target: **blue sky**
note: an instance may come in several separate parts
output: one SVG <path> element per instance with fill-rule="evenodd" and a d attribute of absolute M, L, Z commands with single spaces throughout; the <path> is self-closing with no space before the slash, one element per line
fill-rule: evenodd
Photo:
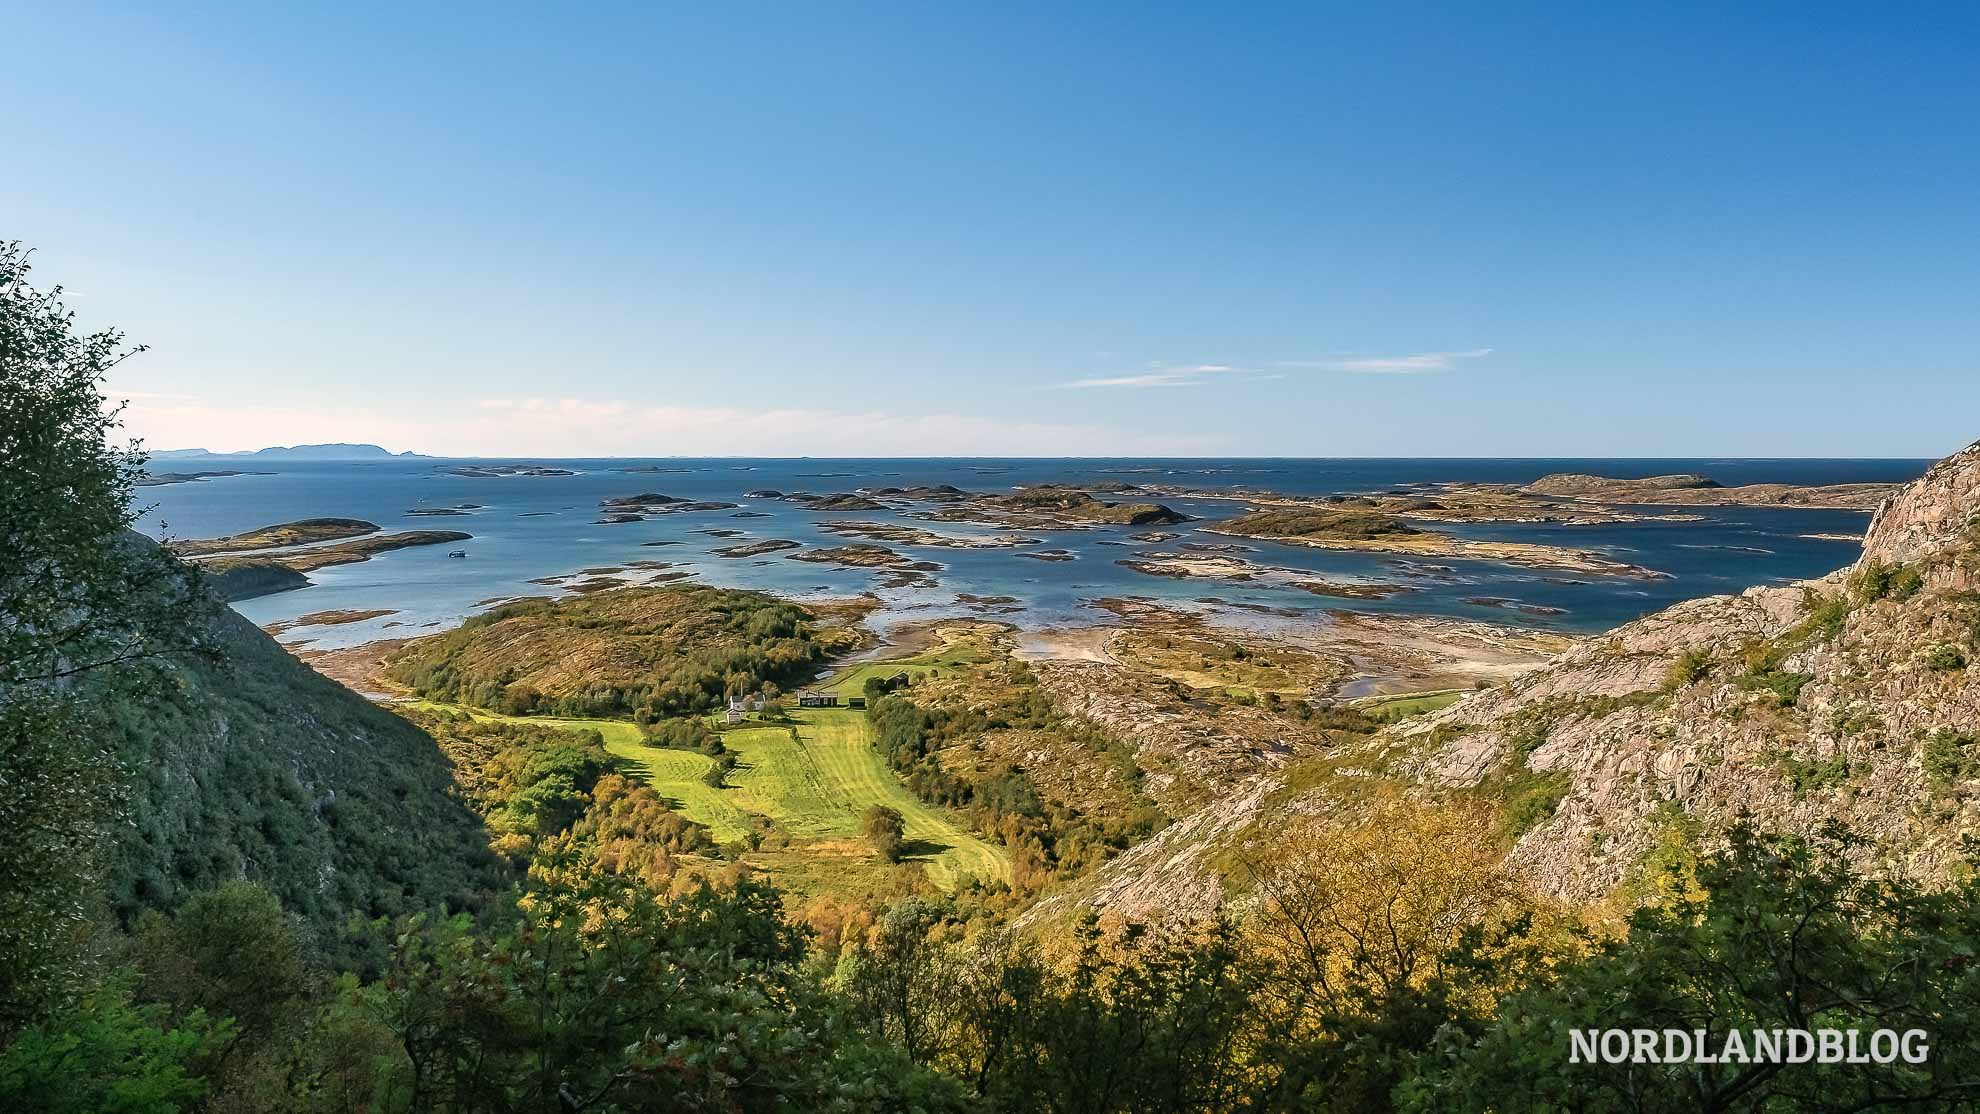
<path fill-rule="evenodd" d="M 430 452 L 555 455 L 1938 455 L 1980 435 L 1980 8 L 1799 5 L 1443 5 L 814 5 L 335 7 L 26 5 L 9 13 L 9 108 L 0 118 L 0 233 L 36 246 L 37 282 L 65 282 L 85 324 L 116 324 L 153 349 L 117 374 L 132 429 L 157 448 L 361 439 Z"/>

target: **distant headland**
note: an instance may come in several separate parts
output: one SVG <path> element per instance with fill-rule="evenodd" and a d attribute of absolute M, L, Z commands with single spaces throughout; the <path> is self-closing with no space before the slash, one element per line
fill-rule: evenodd
<path fill-rule="evenodd" d="M 204 448 L 195 448 L 152 451 L 147 455 L 154 460 L 200 458 L 321 460 L 342 460 L 426 458 L 424 454 L 409 451 L 393 453 L 375 444 L 325 443 L 288 446 L 276 446 L 233 452 L 214 452 Z"/>

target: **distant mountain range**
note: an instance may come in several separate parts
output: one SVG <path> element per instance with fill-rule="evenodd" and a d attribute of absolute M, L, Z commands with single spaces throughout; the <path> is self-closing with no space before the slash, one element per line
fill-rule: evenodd
<path fill-rule="evenodd" d="M 154 460 L 197 458 L 341 460 L 363 459 L 426 458 L 422 455 L 409 451 L 394 454 L 375 444 L 328 443 L 270 447 L 249 451 L 218 453 L 202 448 L 151 451 L 148 456 Z"/>

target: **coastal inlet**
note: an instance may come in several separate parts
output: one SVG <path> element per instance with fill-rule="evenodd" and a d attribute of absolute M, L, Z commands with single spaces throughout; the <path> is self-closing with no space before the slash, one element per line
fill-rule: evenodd
<path fill-rule="evenodd" d="M 426 460 L 256 462 L 253 472 L 206 468 L 196 458 L 160 462 L 141 528 L 208 566 L 248 618 L 284 627 L 286 641 L 326 648 L 441 629 L 504 600 L 682 580 L 810 598 L 872 594 L 884 604 L 873 624 L 983 614 L 971 600 L 998 599 L 997 617 L 1022 629 L 1080 627 L 1098 622 L 1097 600 L 1140 599 L 1198 607 L 1208 598 L 1235 614 L 1318 614 L 1337 609 L 1451 616 L 1570 632 L 1600 630 L 1683 599 L 1819 575 L 1851 559 L 1877 490 L 1922 471 L 1923 462 L 1366 461 Z M 379 613 L 357 622 L 301 624 L 311 614 Z"/>

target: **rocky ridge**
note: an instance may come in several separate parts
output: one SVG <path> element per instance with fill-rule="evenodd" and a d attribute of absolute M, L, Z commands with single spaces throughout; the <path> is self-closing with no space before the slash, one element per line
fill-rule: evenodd
<path fill-rule="evenodd" d="M 1834 823 L 1854 831 L 1865 866 L 1933 882 L 1958 868 L 1963 838 L 1980 833 L 1980 443 L 1941 462 L 1880 504 L 1857 564 L 1813 581 L 1685 602 L 1575 646 L 1549 664 L 1434 713 L 1410 718 L 1316 764 L 1279 769 L 1268 763 L 1090 878 L 1079 901 L 1136 918 L 1196 917 L 1243 893 L 1244 881 L 1229 868 L 1252 836 L 1274 830 L 1292 816 L 1353 815 L 1373 784 L 1387 783 L 1418 797 L 1481 796 L 1501 803 L 1510 861 L 1542 892 L 1570 901 L 1596 901 L 1630 883 L 1647 854 L 1677 833 L 1710 843 L 1740 821 L 1768 830 L 1810 832 Z"/>

